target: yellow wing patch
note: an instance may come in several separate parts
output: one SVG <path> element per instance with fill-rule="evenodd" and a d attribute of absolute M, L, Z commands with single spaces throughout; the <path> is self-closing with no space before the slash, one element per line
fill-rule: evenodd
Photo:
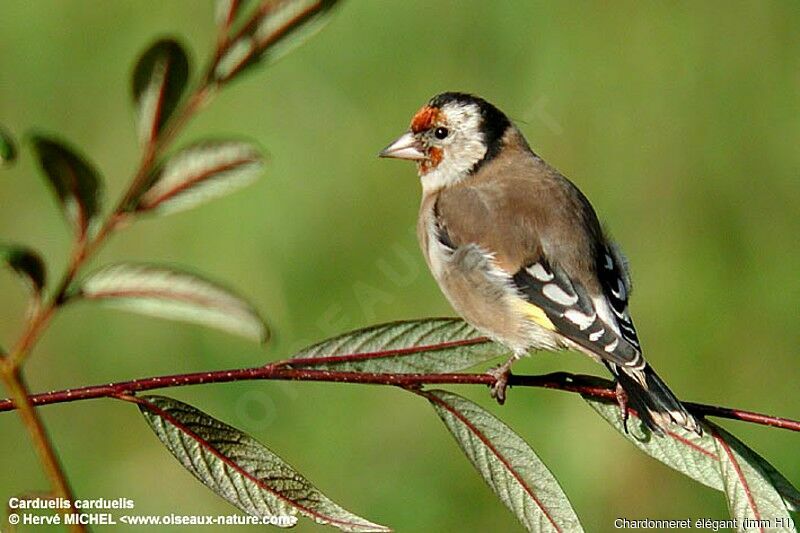
<path fill-rule="evenodd" d="M 544 328 L 552 331 L 556 331 L 556 327 L 547 316 L 543 309 L 533 304 L 523 300 L 515 300 L 515 305 L 520 312 L 527 318 Z"/>

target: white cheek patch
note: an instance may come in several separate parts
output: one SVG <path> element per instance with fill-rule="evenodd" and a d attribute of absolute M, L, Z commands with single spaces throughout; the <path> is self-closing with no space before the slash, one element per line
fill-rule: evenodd
<path fill-rule="evenodd" d="M 443 107 L 441 111 L 452 134 L 442 145 L 443 152 L 441 159 L 437 165 L 421 175 L 421 183 L 425 192 L 433 191 L 457 182 L 466 177 L 478 162 L 482 160 L 487 150 L 481 130 L 481 113 L 477 106 L 473 104 L 462 105 L 458 104 L 448 104 Z"/>

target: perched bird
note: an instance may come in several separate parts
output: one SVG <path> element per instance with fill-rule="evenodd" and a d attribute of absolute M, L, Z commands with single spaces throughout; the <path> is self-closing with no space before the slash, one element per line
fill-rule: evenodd
<path fill-rule="evenodd" d="M 575 349 L 606 365 L 617 380 L 617 398 L 626 422 L 629 404 L 653 432 L 660 433 L 672 423 L 700 433 L 699 425 L 644 359 L 628 307 L 631 285 L 626 262 L 616 245 L 604 234 L 593 207 L 577 187 L 532 151 L 519 129 L 495 106 L 474 95 L 450 92 L 435 96 L 413 116 L 409 130 L 378 154 L 383 157 L 416 161 L 423 191 L 418 223 L 418 238 L 427 263 L 446 298 L 466 321 L 513 352 L 513 357 L 492 373 L 498 378 L 492 394 L 502 403 L 512 362 L 533 350 Z"/>

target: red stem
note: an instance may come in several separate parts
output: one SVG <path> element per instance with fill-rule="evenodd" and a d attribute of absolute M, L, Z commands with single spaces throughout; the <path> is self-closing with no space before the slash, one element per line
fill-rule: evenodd
<path fill-rule="evenodd" d="M 460 373 L 426 374 L 368 373 L 324 370 L 286 367 L 290 361 L 282 361 L 265 366 L 250 368 L 160 376 L 101 385 L 97 385 L 30 395 L 32 405 L 37 406 L 106 397 L 117 397 L 121 395 L 171 387 L 250 380 L 282 380 L 334 382 L 400 386 L 404 388 L 418 388 L 424 385 L 437 384 L 478 384 L 492 386 L 497 378 L 488 374 Z M 509 386 L 549 388 L 580 394 L 587 398 L 606 401 L 615 401 L 614 387 L 611 381 L 591 376 L 561 372 L 543 375 L 510 376 Z M 720 406 L 694 403 L 685 403 L 687 409 L 697 415 L 714 416 L 796 431 L 800 431 L 800 421 Z M 0 412 L 15 409 L 12 400 L 0 400 Z"/>

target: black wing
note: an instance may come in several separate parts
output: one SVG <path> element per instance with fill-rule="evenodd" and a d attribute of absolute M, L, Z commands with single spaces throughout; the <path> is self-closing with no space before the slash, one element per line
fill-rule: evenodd
<path fill-rule="evenodd" d="M 641 350 L 638 336 L 628 310 L 628 302 L 631 291 L 631 284 L 627 269 L 626 261 L 618 249 L 613 243 L 609 243 L 597 267 L 598 276 L 604 293 L 618 326 L 621 336 L 640 352 Z"/>
<path fill-rule="evenodd" d="M 628 316 L 624 327 L 620 325 L 623 319 L 618 316 L 615 309 L 623 309 L 620 314 L 627 316 L 626 306 L 621 308 L 619 303 L 628 294 L 616 293 L 616 308 L 605 294 L 592 298 L 583 285 L 572 279 L 559 266 L 551 266 L 543 256 L 538 261 L 519 270 L 513 277 L 513 281 L 519 291 L 528 302 L 542 309 L 560 334 L 610 362 L 628 367 L 641 367 L 645 364 L 641 354 L 633 325 Z M 606 293 L 605 283 L 601 283 Z"/>

